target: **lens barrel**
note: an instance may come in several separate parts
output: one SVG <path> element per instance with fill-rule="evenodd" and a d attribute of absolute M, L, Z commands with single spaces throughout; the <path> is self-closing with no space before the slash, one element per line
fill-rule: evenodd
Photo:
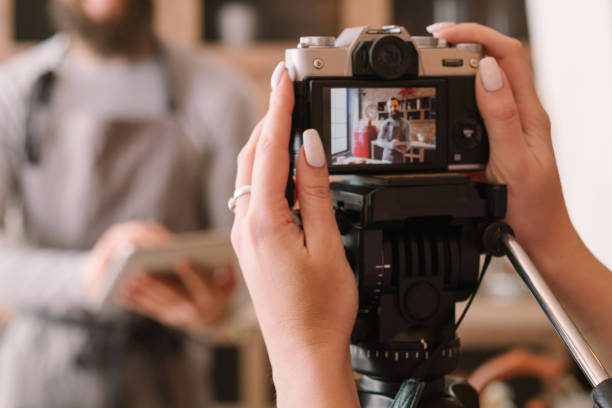
<path fill-rule="evenodd" d="M 418 72 L 418 54 L 412 43 L 406 42 L 400 38 L 395 36 L 385 36 L 377 39 L 373 42 L 369 50 L 369 65 L 373 72 L 382 79 L 391 80 L 411 75 L 417 76 Z"/>

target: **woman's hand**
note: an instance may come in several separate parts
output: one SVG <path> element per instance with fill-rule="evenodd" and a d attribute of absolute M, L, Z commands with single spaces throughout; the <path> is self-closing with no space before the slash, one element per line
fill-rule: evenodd
<path fill-rule="evenodd" d="M 612 287 L 612 273 L 591 254 L 573 227 L 566 209 L 552 146 L 550 121 L 537 96 L 531 71 L 522 46 L 518 40 L 507 37 L 491 29 L 473 23 L 463 24 L 439 23 L 427 28 L 437 37 L 452 43 L 475 42 L 483 45 L 489 57 L 482 60 L 476 82 L 477 103 L 487 128 L 490 144 L 490 161 L 487 168 L 487 176 L 490 181 L 507 184 L 508 190 L 507 220 L 514 230 L 517 239 L 529 254 L 560 301 L 607 366 L 612 370 L 612 325 L 608 324 L 612 307 L 612 298 L 608 295 Z"/>
<path fill-rule="evenodd" d="M 254 130 L 249 141 L 239 155 L 236 187 L 252 184 L 252 192 L 239 198 L 236 204 L 236 216 L 232 232 L 232 239 L 260 324 L 272 363 L 274 379 L 277 389 L 279 406 L 349 406 L 358 404 L 350 363 L 349 340 L 358 307 L 356 281 L 347 261 L 332 207 L 325 154 L 318 133 L 313 130 L 306 131 L 297 164 L 296 187 L 304 230 L 296 225 L 285 196 L 285 190 L 289 172 L 289 141 L 294 97 L 292 83 L 282 63 L 276 69 L 272 80 L 274 87 L 266 117 Z"/>
<path fill-rule="evenodd" d="M 482 60 L 475 84 L 477 103 L 487 129 L 490 143 L 490 159 L 486 172 L 489 181 L 506 184 L 508 188 L 508 202 L 507 221 L 515 231 L 517 239 L 532 257 L 542 259 L 554 259 L 560 250 L 559 242 L 576 247 L 578 238 L 572 226 L 565 206 L 551 139 L 551 126 L 548 116 L 539 100 L 524 49 L 520 41 L 503 35 L 487 27 L 472 23 L 459 24 L 439 23 L 427 28 L 433 35 L 452 43 L 472 42 L 482 44 L 488 56 Z"/>
<path fill-rule="evenodd" d="M 159 275 L 143 272 L 130 279 L 121 290 L 120 303 L 127 308 L 157 321 L 167 326 L 193 333 L 201 333 L 211 326 L 219 322 L 226 314 L 236 285 L 235 272 L 233 266 L 229 265 L 211 276 L 186 261 L 176 267 L 173 274 Z"/>

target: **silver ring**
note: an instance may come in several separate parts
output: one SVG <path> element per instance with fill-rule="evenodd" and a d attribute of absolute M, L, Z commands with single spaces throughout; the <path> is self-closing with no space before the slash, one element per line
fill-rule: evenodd
<path fill-rule="evenodd" d="M 236 204 L 238 198 L 245 194 L 249 194 L 251 191 L 251 185 L 245 185 L 235 189 L 233 195 L 229 198 L 228 203 L 228 207 L 231 212 L 235 212 L 235 208 Z"/>

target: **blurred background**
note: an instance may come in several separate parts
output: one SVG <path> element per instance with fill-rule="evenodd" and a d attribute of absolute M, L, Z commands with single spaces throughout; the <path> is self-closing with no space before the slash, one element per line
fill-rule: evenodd
<path fill-rule="evenodd" d="M 379 26 L 393 23 L 404 25 L 412 35 L 425 35 L 425 26 L 438 21 L 477 21 L 523 41 L 533 65 L 540 95 L 552 119 L 555 148 L 570 214 L 579 232 L 589 247 L 608 267 L 612 267 L 612 253 L 605 231 L 612 227 L 607 211 L 612 207 L 611 131 L 605 117 L 609 115 L 609 95 L 612 90 L 612 7 L 609 0 L 584 0 L 579 8 L 550 0 L 318 0 L 301 1 L 267 0 L 229 1 L 215 0 L 156 0 L 156 28 L 163 39 L 188 47 L 207 50 L 220 56 L 248 74 L 255 84 L 255 98 L 261 110 L 265 109 L 269 91 L 269 77 L 276 64 L 284 58 L 284 49 L 295 46 L 300 35 L 338 35 L 342 28 L 357 25 Z M 553 363 L 567 361 L 568 357 L 544 315 L 506 262 L 498 260 L 493 264 L 478 296 L 460 331 L 464 347 L 461 371 L 470 372 L 492 357 L 516 347 L 550 358 Z M 214 387 L 218 407 L 271 407 L 274 400 L 270 374 L 262 341 L 249 333 L 218 341 L 214 358 Z M 590 406 L 578 384 L 583 380 L 570 367 L 558 375 L 521 374 L 489 386 L 483 396 L 483 406 L 508 407 L 537 406 L 526 403 L 535 397 L 544 395 L 551 406 Z M 0 0 L 0 62 L 53 34 L 46 14 L 46 0 Z"/>

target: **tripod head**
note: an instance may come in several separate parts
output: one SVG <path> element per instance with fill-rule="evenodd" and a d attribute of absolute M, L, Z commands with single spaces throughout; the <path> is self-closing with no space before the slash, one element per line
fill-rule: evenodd
<path fill-rule="evenodd" d="M 506 187 L 502 185 L 472 182 L 467 176 L 459 174 L 421 174 L 417 175 L 367 177 L 353 176 L 331 184 L 332 194 L 338 225 L 342 235 L 348 259 L 356 275 L 360 298 L 359 311 L 351 338 L 351 354 L 354 370 L 365 375 L 360 385 L 360 401 L 367 408 L 410 406 L 419 401 L 422 407 L 478 407 L 478 398 L 474 390 L 464 381 L 446 376 L 458 366 L 459 340 L 455 332 L 455 303 L 472 296 L 479 284 L 478 269 L 480 253 L 507 257 L 536 299 L 576 361 L 593 386 L 593 397 L 596 407 L 612 407 L 612 380 L 582 335 L 578 330 L 526 254 L 514 239 L 511 228 L 502 222 L 506 212 Z"/>
<path fill-rule="evenodd" d="M 351 354 L 354 370 L 383 383 L 396 383 L 409 377 L 434 383 L 457 368 L 459 353 L 459 340 L 455 333 L 455 303 L 466 299 L 475 291 L 478 280 L 480 254 L 484 252 L 482 237 L 487 227 L 506 215 L 506 188 L 502 185 L 472 182 L 468 176 L 460 174 L 421 174 L 415 175 L 366 177 L 353 176 L 331 185 L 336 216 L 349 261 L 355 273 L 359 290 L 359 311 L 351 338 Z"/>

